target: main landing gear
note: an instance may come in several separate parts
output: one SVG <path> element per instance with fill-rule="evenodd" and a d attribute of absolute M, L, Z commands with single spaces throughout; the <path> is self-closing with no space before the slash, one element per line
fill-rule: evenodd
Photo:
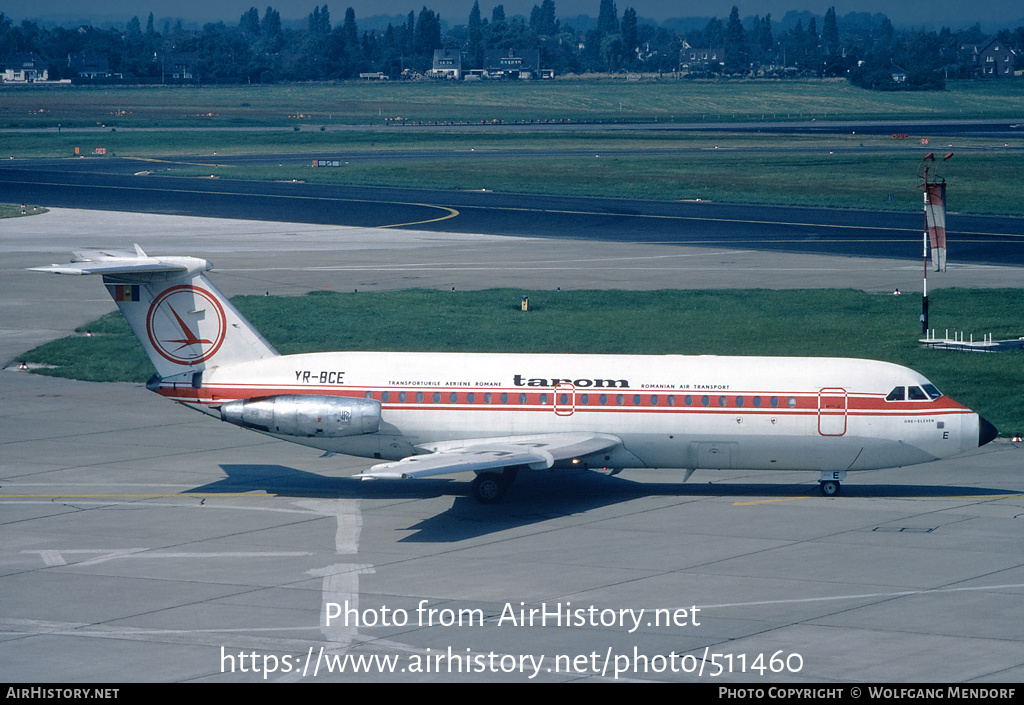
<path fill-rule="evenodd" d="M 478 503 L 485 504 L 495 504 L 501 501 L 507 489 L 513 482 L 517 473 L 517 468 L 505 468 L 501 473 L 495 472 L 480 472 L 473 481 L 471 487 L 471 494 Z"/>
<path fill-rule="evenodd" d="M 822 495 L 826 497 L 834 497 L 839 495 L 841 491 L 841 481 L 845 479 L 847 473 L 844 469 L 843 471 L 822 471 L 819 483 L 819 489 Z"/>

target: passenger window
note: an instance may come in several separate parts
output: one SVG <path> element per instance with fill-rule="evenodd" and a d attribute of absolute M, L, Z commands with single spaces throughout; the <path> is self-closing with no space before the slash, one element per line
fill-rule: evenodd
<path fill-rule="evenodd" d="M 914 386 L 910 386 L 908 389 L 908 400 L 928 400 L 928 397 L 920 387 Z"/>
<path fill-rule="evenodd" d="M 899 386 L 896 387 L 887 395 L 886 400 L 889 401 L 903 401 L 905 397 L 905 387 Z"/>

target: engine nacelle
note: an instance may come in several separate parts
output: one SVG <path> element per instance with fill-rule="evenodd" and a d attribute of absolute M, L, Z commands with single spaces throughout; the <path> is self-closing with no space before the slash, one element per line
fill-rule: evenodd
<path fill-rule="evenodd" d="M 222 420 L 249 429 L 292 436 L 334 438 L 374 433 L 378 431 L 381 419 L 381 406 L 378 400 L 355 398 L 306 395 L 283 395 L 279 396 L 228 401 L 222 404 L 220 410 Z"/>

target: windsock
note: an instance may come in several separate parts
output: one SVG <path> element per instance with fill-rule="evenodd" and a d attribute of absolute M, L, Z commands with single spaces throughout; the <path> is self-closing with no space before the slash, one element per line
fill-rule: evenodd
<path fill-rule="evenodd" d="M 930 240 L 933 267 L 935 271 L 946 271 L 946 231 L 945 208 L 945 197 L 946 185 L 944 181 L 937 183 L 925 183 L 924 188 L 924 207 L 928 232 Z"/>

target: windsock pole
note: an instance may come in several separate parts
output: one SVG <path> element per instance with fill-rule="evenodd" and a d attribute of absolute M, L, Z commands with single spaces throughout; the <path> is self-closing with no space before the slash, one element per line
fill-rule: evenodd
<path fill-rule="evenodd" d="M 936 271 L 946 271 L 945 181 L 934 175 L 930 183 L 929 178 L 929 167 L 936 161 L 933 153 L 928 153 L 921 161 L 918 168 L 918 174 L 922 179 L 922 186 L 924 203 L 923 266 L 922 312 L 920 318 L 922 325 L 922 334 L 927 336 L 929 319 L 927 284 L 929 245 L 931 240 L 932 255 Z M 951 151 L 943 157 L 939 163 L 945 162 L 954 155 Z"/>

